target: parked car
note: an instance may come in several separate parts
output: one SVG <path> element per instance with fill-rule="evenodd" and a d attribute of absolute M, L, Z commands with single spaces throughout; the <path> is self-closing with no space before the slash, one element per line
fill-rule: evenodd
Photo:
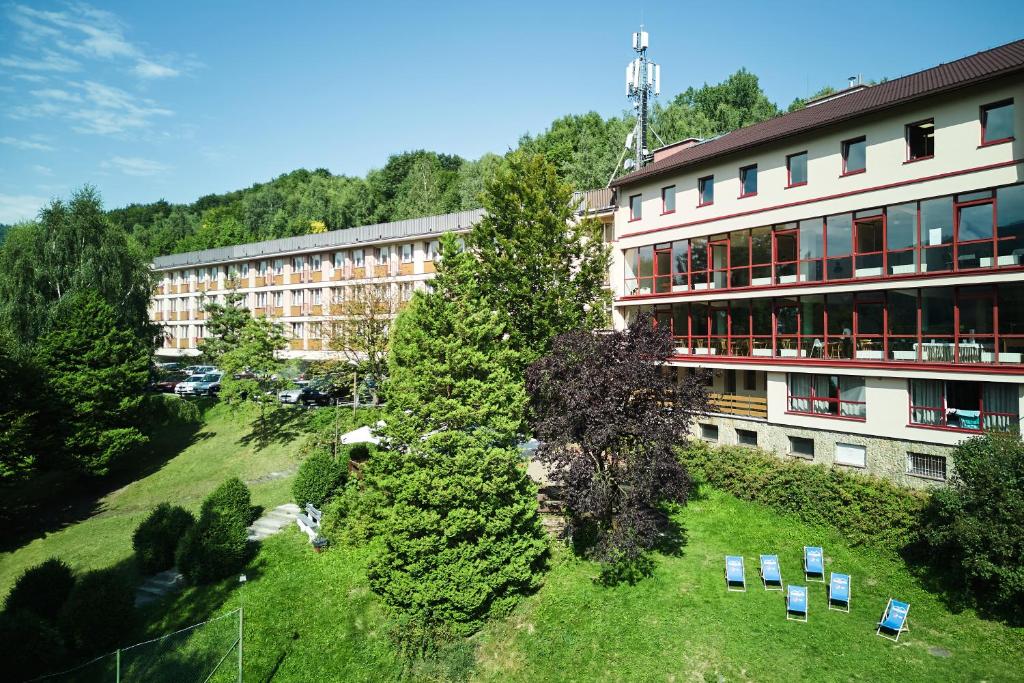
<path fill-rule="evenodd" d="M 185 368 L 184 372 L 189 375 L 204 374 L 219 371 L 216 367 L 208 365 L 193 365 Z"/>
<path fill-rule="evenodd" d="M 177 384 L 174 390 L 175 394 L 182 396 L 193 396 L 198 395 L 196 392 L 196 388 L 203 380 L 207 373 L 202 373 L 200 374 L 194 374 L 187 377 Z"/>
<path fill-rule="evenodd" d="M 346 389 L 321 381 L 314 381 L 304 385 L 296 387 L 280 392 L 279 397 L 282 403 L 286 403 L 306 405 L 329 405 L 336 399 L 344 398 L 347 394 Z"/>
<path fill-rule="evenodd" d="M 195 384 L 194 390 L 196 395 L 203 396 L 212 396 L 218 393 L 221 387 L 221 383 L 222 373 L 218 372 L 212 372 L 204 375 L 201 381 Z"/>
<path fill-rule="evenodd" d="M 170 373 L 158 379 L 152 384 L 153 390 L 165 393 L 174 393 L 178 384 L 187 377 L 182 373 Z"/>

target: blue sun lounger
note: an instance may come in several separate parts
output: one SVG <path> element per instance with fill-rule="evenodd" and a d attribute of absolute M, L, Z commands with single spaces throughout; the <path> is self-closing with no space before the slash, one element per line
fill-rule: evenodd
<path fill-rule="evenodd" d="M 876 634 L 893 641 L 898 642 L 899 635 L 905 631 L 909 631 L 908 618 L 908 614 L 910 605 L 890 598 L 876 629 Z"/>
<path fill-rule="evenodd" d="M 824 583 L 823 549 L 820 547 L 812 547 L 804 546 L 804 563 L 805 579 L 809 581 L 819 581 Z"/>
<path fill-rule="evenodd" d="M 725 571 L 726 576 L 727 590 L 732 591 L 746 591 L 744 561 L 742 556 L 726 556 L 725 561 L 726 566 Z"/>
<path fill-rule="evenodd" d="M 788 620 L 808 622 L 808 599 L 807 588 L 804 586 L 799 586 L 787 585 L 786 604 L 786 616 Z"/>
<path fill-rule="evenodd" d="M 831 572 L 828 590 L 828 609 L 833 610 L 849 612 L 850 608 L 851 593 L 850 576 L 846 574 Z"/>
<path fill-rule="evenodd" d="M 759 571 L 765 590 L 783 590 L 783 585 L 778 557 L 777 555 L 760 555 L 760 567 Z"/>

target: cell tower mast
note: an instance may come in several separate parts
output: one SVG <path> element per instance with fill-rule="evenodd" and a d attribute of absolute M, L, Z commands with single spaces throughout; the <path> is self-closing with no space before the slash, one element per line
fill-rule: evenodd
<path fill-rule="evenodd" d="M 649 112 L 649 100 L 660 94 L 660 66 L 648 60 L 649 35 L 641 26 L 641 31 L 632 33 L 632 47 L 637 56 L 626 66 L 626 97 L 632 100 L 637 119 L 634 129 L 627 137 L 623 158 L 627 152 L 632 152 L 631 157 L 625 160 L 624 167 L 627 171 L 641 168 L 652 160 L 653 156 L 649 151 L 647 142 L 649 130 L 648 116 Z"/>

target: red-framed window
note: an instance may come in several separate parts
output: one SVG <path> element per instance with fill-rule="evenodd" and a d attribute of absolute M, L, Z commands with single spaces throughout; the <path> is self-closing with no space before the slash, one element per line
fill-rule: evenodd
<path fill-rule="evenodd" d="M 906 162 L 918 161 L 933 158 L 935 153 L 934 140 L 935 128 L 934 119 L 927 119 L 905 125 L 906 157 Z"/>
<path fill-rule="evenodd" d="M 757 165 L 753 164 L 739 168 L 740 189 L 740 193 L 739 197 L 742 198 L 756 195 L 758 191 L 757 186 Z"/>
<path fill-rule="evenodd" d="M 662 215 L 674 213 L 676 208 L 676 196 L 675 185 L 662 188 L 661 192 L 662 210 Z"/>
<path fill-rule="evenodd" d="M 787 412 L 856 420 L 866 420 L 866 407 L 865 384 L 863 377 L 839 375 L 824 375 L 800 373 L 787 373 Z"/>
<path fill-rule="evenodd" d="M 1018 390 L 1015 384 L 967 381 L 910 379 L 909 384 L 909 424 L 916 426 L 951 429 L 975 432 L 986 431 L 1012 431 L 1019 428 Z"/>
<path fill-rule="evenodd" d="M 866 137 L 862 136 L 841 142 L 842 166 L 842 175 L 851 175 L 864 172 L 866 169 L 866 154 L 867 146 Z"/>
<path fill-rule="evenodd" d="M 794 359 L 805 363 L 846 361 L 890 363 L 920 363 L 963 366 L 1024 365 L 1024 282 L 961 286 L 736 299 L 729 302 L 681 302 L 663 305 L 665 320 L 670 319 L 680 353 L 687 354 Z"/>
<path fill-rule="evenodd" d="M 862 279 L 894 279 L 922 274 L 983 271 L 1000 268 L 1024 267 L 1024 184 L 1019 184 L 847 213 L 693 239 L 672 241 L 671 272 L 671 292 L 718 288 L 791 286 L 822 281 L 838 282 Z M 636 272 L 627 265 L 638 260 L 635 249 L 626 250 L 627 278 L 626 296 L 637 295 Z M 654 293 L 653 285 L 643 295 Z"/>
<path fill-rule="evenodd" d="M 706 206 L 714 204 L 714 175 L 702 177 L 698 181 L 698 206 Z"/>
<path fill-rule="evenodd" d="M 642 194 L 637 194 L 629 197 L 630 221 L 639 221 L 642 217 Z"/>
<path fill-rule="evenodd" d="M 980 110 L 981 130 L 981 146 L 1003 143 L 1015 139 L 1014 120 L 1014 103 L 1013 98 L 981 106 Z"/>
<path fill-rule="evenodd" d="M 807 184 L 808 173 L 807 168 L 808 155 L 806 151 L 796 153 L 786 156 L 787 176 L 787 188 L 802 186 Z"/>

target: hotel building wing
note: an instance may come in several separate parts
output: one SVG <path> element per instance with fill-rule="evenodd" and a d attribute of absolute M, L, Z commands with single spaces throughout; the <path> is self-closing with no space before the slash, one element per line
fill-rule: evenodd
<path fill-rule="evenodd" d="M 616 326 L 622 327 L 640 310 L 650 310 L 677 340 L 673 364 L 681 374 L 700 366 L 712 370 L 715 414 L 697 424 L 697 436 L 720 443 L 753 444 L 796 457 L 868 471 L 914 486 L 944 480 L 953 470 L 947 456 L 955 443 L 982 430 L 1018 428 L 1021 419 L 1024 372 L 1024 41 L 1020 41 L 875 86 L 856 86 L 810 103 L 806 108 L 702 142 L 687 140 L 657 151 L 653 163 L 616 181 L 612 282 Z"/>

